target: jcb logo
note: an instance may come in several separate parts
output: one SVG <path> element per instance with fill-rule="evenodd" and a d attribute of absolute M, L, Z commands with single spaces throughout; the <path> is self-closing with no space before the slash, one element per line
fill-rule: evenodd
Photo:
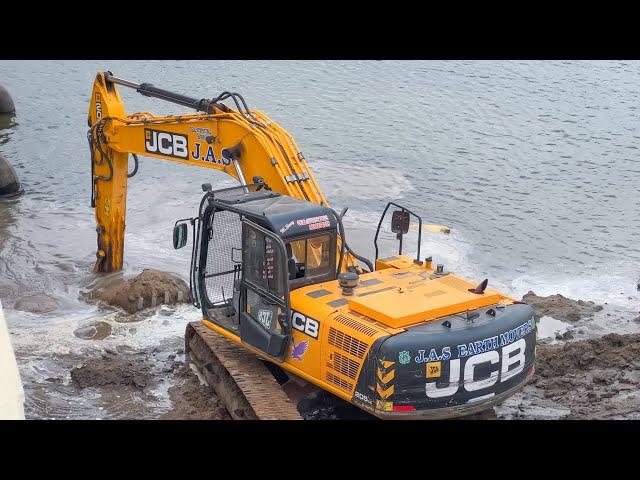
<path fill-rule="evenodd" d="M 307 317 L 299 312 L 292 311 L 292 326 L 296 329 L 317 340 L 319 334 L 320 322 L 311 318 Z"/>
<path fill-rule="evenodd" d="M 96 93 L 95 99 L 96 109 L 96 118 L 98 121 L 102 119 L 102 114 L 101 97 L 100 93 Z"/>
<path fill-rule="evenodd" d="M 457 393 L 461 385 L 468 392 L 486 389 L 494 385 L 499 381 L 503 383 L 524 371 L 526 359 L 525 355 L 526 349 L 526 339 L 520 339 L 514 343 L 504 346 L 500 355 L 497 350 L 493 350 L 472 356 L 467 358 L 463 368 L 460 367 L 461 359 L 451 360 L 449 378 L 447 382 L 440 386 L 435 382 L 426 383 L 426 396 L 433 399 L 447 397 Z M 485 371 L 479 379 L 476 369 Z M 427 377 L 429 377 L 429 369 L 427 369 Z M 488 371 L 489 375 L 485 376 Z"/>
<path fill-rule="evenodd" d="M 184 135 L 156 130 L 149 129 L 145 129 L 145 150 L 150 153 L 157 153 L 168 156 L 179 158 L 188 158 L 188 137 Z"/>

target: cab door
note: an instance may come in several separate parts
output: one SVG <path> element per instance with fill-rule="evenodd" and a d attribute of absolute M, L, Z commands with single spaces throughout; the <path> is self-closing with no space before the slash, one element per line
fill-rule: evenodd
<path fill-rule="evenodd" d="M 260 350 L 270 357 L 283 361 L 291 338 L 289 290 L 286 262 L 286 252 L 284 244 L 278 236 L 247 219 L 243 219 L 242 230 L 243 259 L 241 289 L 242 306 L 240 316 L 240 335 L 242 342 Z"/>

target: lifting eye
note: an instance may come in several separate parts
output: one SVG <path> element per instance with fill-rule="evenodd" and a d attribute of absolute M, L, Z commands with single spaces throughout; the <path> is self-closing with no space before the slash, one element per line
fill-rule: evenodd
<path fill-rule="evenodd" d="M 483 294 L 488 284 L 488 279 L 484 279 L 475 289 L 468 289 L 469 292 L 480 295 Z"/>
<path fill-rule="evenodd" d="M 492 309 L 487 310 L 487 314 L 493 317 L 495 317 L 496 313 L 496 311 L 495 310 L 491 308 Z"/>
<path fill-rule="evenodd" d="M 446 320 L 440 325 L 442 325 L 448 328 L 451 328 L 451 324 L 450 321 Z"/>

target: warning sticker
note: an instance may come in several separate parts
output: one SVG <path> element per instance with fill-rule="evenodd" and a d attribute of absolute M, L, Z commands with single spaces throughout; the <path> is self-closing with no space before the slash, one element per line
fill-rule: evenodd
<path fill-rule="evenodd" d="M 427 362 L 426 365 L 426 378 L 439 378 L 441 375 L 441 364 L 440 360 L 435 362 Z"/>

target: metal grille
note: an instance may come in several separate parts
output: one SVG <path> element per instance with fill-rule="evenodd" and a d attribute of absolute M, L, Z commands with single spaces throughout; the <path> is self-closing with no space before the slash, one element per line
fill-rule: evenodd
<path fill-rule="evenodd" d="M 326 380 L 336 385 L 343 390 L 347 391 L 351 391 L 353 389 L 353 385 L 350 383 L 336 376 L 329 372 L 327 372 L 326 375 Z"/>
<path fill-rule="evenodd" d="M 360 364 L 338 353 L 335 352 L 332 354 L 333 358 L 333 364 L 329 363 L 327 366 L 344 375 L 352 379 L 356 379 Z"/>
<path fill-rule="evenodd" d="M 344 315 L 338 315 L 335 319 L 335 321 L 351 328 L 354 330 L 359 332 L 370 337 L 376 334 L 377 330 L 361 323 L 352 318 L 348 317 Z"/>
<path fill-rule="evenodd" d="M 329 332 L 328 343 L 338 348 L 359 358 L 363 358 L 364 355 L 367 349 L 367 344 L 342 332 L 330 327 Z"/>
<path fill-rule="evenodd" d="M 203 280 L 208 302 L 213 305 L 230 300 L 233 295 L 234 278 L 239 278 L 239 272 L 234 271 L 239 269 L 241 263 L 236 263 L 232 260 L 242 261 L 241 237 L 242 225 L 239 214 L 226 211 L 213 212 L 210 227 L 211 231 L 207 249 L 206 269 L 203 273 Z M 205 230 L 202 235 L 208 235 Z"/>

